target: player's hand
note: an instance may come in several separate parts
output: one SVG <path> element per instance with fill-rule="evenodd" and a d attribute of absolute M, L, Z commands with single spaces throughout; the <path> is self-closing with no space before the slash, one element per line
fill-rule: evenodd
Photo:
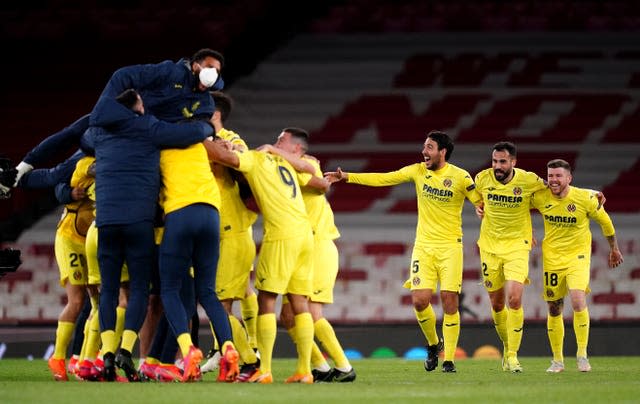
<path fill-rule="evenodd" d="M 622 255 L 619 249 L 614 249 L 610 251 L 608 259 L 608 264 L 610 268 L 614 268 L 618 266 L 624 262 L 623 256 Z"/>
<path fill-rule="evenodd" d="M 256 149 L 259 151 L 274 153 L 274 146 L 270 144 L 265 144 L 260 146 Z"/>
<path fill-rule="evenodd" d="M 33 166 L 23 161 L 21 161 L 16 167 L 17 173 L 13 187 L 16 187 L 21 177 L 25 174 L 33 170 Z"/>
<path fill-rule="evenodd" d="M 484 216 L 484 205 L 479 205 L 475 207 L 475 211 L 477 216 L 480 220 L 482 220 Z"/>
<path fill-rule="evenodd" d="M 233 151 L 233 144 L 230 142 L 226 140 L 224 140 L 220 138 L 216 138 L 213 140 L 215 144 L 222 146 L 225 150 L 229 151 Z"/>
<path fill-rule="evenodd" d="M 599 209 L 605 204 L 606 200 L 606 198 L 602 192 L 598 192 L 596 195 L 596 196 L 598 200 L 598 205 L 597 209 Z"/>
<path fill-rule="evenodd" d="M 315 156 L 307 154 L 305 154 L 304 157 L 309 158 L 319 163 L 319 161 Z"/>
<path fill-rule="evenodd" d="M 0 199 L 9 199 L 11 196 L 11 188 L 5 186 L 0 184 Z"/>
<path fill-rule="evenodd" d="M 80 187 L 74 187 L 71 192 L 71 196 L 74 201 L 77 201 L 85 198 L 86 197 L 86 193 L 84 188 Z"/>
<path fill-rule="evenodd" d="M 342 171 L 342 170 L 339 166 L 335 172 L 325 172 L 324 174 L 324 178 L 332 184 L 343 180 L 347 180 L 348 178 L 348 173 Z"/>

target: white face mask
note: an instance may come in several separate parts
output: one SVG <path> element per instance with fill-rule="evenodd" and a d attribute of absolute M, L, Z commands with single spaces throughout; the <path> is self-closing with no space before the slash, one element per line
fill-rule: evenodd
<path fill-rule="evenodd" d="M 207 67 L 206 68 L 202 68 L 202 69 L 199 73 L 199 79 L 202 84 L 206 87 L 208 88 L 213 86 L 217 80 L 218 78 L 218 73 L 216 69 Z"/>

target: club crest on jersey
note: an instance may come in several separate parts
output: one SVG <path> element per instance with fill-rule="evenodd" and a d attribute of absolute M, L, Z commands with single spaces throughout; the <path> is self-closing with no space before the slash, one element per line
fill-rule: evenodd
<path fill-rule="evenodd" d="M 490 280 L 486 280 L 484 283 L 486 288 L 491 288 L 492 286 L 492 282 Z"/>
<path fill-rule="evenodd" d="M 443 182 L 443 186 L 447 188 L 450 187 L 451 187 L 452 183 L 453 182 L 449 179 L 445 179 Z"/>
<path fill-rule="evenodd" d="M 413 285 L 416 286 L 420 285 L 421 282 L 419 277 L 414 277 L 412 281 Z"/>
<path fill-rule="evenodd" d="M 518 196 L 522 194 L 522 188 L 518 187 L 514 187 L 513 190 L 513 194 L 516 196 Z"/>
<path fill-rule="evenodd" d="M 554 297 L 554 293 L 553 290 L 549 289 L 546 289 L 546 296 L 550 298 Z"/>
<path fill-rule="evenodd" d="M 570 212 L 574 212 L 576 211 L 576 207 L 575 204 L 572 203 L 567 206 L 567 210 Z"/>
<path fill-rule="evenodd" d="M 81 280 L 82 278 L 82 273 L 79 271 L 74 271 L 73 274 L 73 279 L 77 281 Z"/>

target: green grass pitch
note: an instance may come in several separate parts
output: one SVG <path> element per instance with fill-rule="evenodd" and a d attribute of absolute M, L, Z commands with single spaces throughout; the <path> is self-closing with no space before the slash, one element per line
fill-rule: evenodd
<path fill-rule="evenodd" d="M 591 357 L 592 373 L 581 373 L 576 370 L 574 358 L 565 358 L 565 372 L 557 374 L 546 374 L 549 358 L 522 357 L 521 362 L 525 372 L 518 374 L 503 372 L 497 360 L 464 359 L 456 362 L 458 374 L 444 374 L 438 369 L 429 373 L 425 372 L 421 361 L 398 359 L 367 359 L 351 361 L 357 372 L 357 380 L 353 383 L 338 384 L 286 385 L 282 381 L 294 371 L 294 359 L 277 359 L 273 365 L 275 383 L 271 385 L 233 384 L 216 383 L 214 374 L 205 374 L 202 382 L 185 384 L 173 383 L 99 383 L 71 381 L 65 383 L 53 381 L 44 360 L 5 359 L 0 361 L 0 403 L 172 403 L 288 403 L 386 403 L 429 402 L 434 403 L 479 402 L 502 403 L 523 402 L 530 403 L 577 403 L 588 404 L 599 403 L 640 402 L 640 357 Z"/>

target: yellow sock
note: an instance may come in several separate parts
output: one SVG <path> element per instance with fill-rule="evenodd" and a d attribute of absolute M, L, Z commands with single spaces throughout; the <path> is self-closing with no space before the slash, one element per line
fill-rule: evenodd
<path fill-rule="evenodd" d="M 65 359 L 68 346 L 74 330 L 75 323 L 71 322 L 62 321 L 58 321 L 58 324 L 56 332 L 56 338 L 54 352 L 52 357 L 56 359 Z"/>
<path fill-rule="evenodd" d="M 240 301 L 241 307 L 241 314 L 242 318 L 246 331 L 248 335 L 248 340 L 251 348 L 257 348 L 257 335 L 256 337 L 258 308 L 257 295 L 252 293 L 251 295 Z"/>
<path fill-rule="evenodd" d="M 183 333 L 177 337 L 177 341 L 179 345 L 183 358 L 187 356 L 189 352 L 190 348 L 193 344 L 190 333 Z"/>
<path fill-rule="evenodd" d="M 121 342 L 122 334 L 123 336 L 124 328 L 125 316 L 126 308 L 120 307 L 118 306 L 116 309 L 116 314 L 115 337 L 115 343 L 114 352 L 116 348 L 117 349 Z"/>
<path fill-rule="evenodd" d="M 132 330 L 126 329 L 128 330 L 124 330 L 122 337 L 121 349 L 123 349 L 131 353 L 133 350 L 134 345 L 137 340 L 137 333 Z"/>
<path fill-rule="evenodd" d="M 256 354 L 250 346 L 247 339 L 247 335 L 244 328 L 238 319 L 234 315 L 229 315 L 229 319 L 232 331 L 232 335 L 234 344 L 241 358 L 244 363 L 255 363 L 257 360 Z"/>
<path fill-rule="evenodd" d="M 576 336 L 577 348 L 577 357 L 587 357 L 587 349 L 589 334 L 590 324 L 590 320 L 588 308 L 586 308 L 579 312 L 574 312 L 574 317 L 573 321 L 574 331 Z"/>
<path fill-rule="evenodd" d="M 439 340 L 436 331 L 436 316 L 432 306 L 430 305 L 423 310 L 419 312 L 413 308 L 420 327 L 427 341 L 428 345 L 434 345 L 438 344 Z"/>
<path fill-rule="evenodd" d="M 276 340 L 277 326 L 276 318 L 273 312 L 257 316 L 257 323 L 258 349 L 261 355 L 261 362 L 260 369 L 262 373 L 267 373 L 271 372 L 272 357 L 274 345 Z"/>
<path fill-rule="evenodd" d="M 503 344 L 503 355 L 506 355 L 508 352 L 508 346 L 507 323 L 507 308 L 503 307 L 501 311 L 497 312 L 492 309 L 492 316 L 494 323 L 495 328 L 498 335 Z"/>
<path fill-rule="evenodd" d="M 563 362 L 563 352 L 564 330 L 564 324 L 562 315 L 552 316 L 549 313 L 547 316 L 547 329 L 548 337 L 553 355 L 553 360 L 560 362 Z"/>
<path fill-rule="evenodd" d="M 83 345 L 84 353 L 83 359 L 95 360 L 97 352 L 99 347 L 100 337 L 99 315 L 96 307 L 95 313 L 92 308 L 91 318 L 86 322 L 89 323 L 88 331 L 85 335 L 85 340 Z"/>
<path fill-rule="evenodd" d="M 156 365 L 161 363 L 158 359 L 148 356 L 144 359 L 145 363 L 152 365 Z"/>
<path fill-rule="evenodd" d="M 314 342 L 312 346 L 311 357 L 311 364 L 312 368 L 317 369 L 324 371 L 330 370 L 330 367 L 327 362 L 323 354 L 317 344 Z"/>
<path fill-rule="evenodd" d="M 294 326 L 288 329 L 287 328 L 287 332 L 295 346 L 296 343 L 297 345 L 297 338 L 296 327 Z"/>
<path fill-rule="evenodd" d="M 453 314 L 444 314 L 442 328 L 444 343 L 444 361 L 454 361 L 458 341 L 460 332 L 460 315 L 458 311 Z"/>
<path fill-rule="evenodd" d="M 350 371 L 351 366 L 338 340 L 334 330 L 330 323 L 324 318 L 322 318 L 314 323 L 314 329 L 315 335 L 329 355 L 335 363 L 335 367 L 344 371 Z"/>
<path fill-rule="evenodd" d="M 520 347 L 521 342 L 523 333 L 524 317 L 524 312 L 522 306 L 518 309 L 508 309 L 507 319 L 507 323 L 508 349 L 509 356 L 516 356 L 518 351 Z"/>
<path fill-rule="evenodd" d="M 91 317 L 90 317 L 89 317 L 85 323 L 83 333 L 84 336 L 80 354 L 78 358 L 78 362 L 80 363 L 81 362 L 85 359 L 87 352 L 88 339 L 90 334 L 90 323 Z M 92 315 L 93 311 L 89 314 Z"/>
<path fill-rule="evenodd" d="M 101 353 L 103 355 L 107 353 L 114 353 L 117 347 L 115 340 L 115 332 L 112 330 L 106 330 L 101 333 L 102 348 Z"/>
<path fill-rule="evenodd" d="M 295 315 L 295 324 L 297 341 L 296 342 L 296 347 L 298 355 L 298 359 L 296 373 L 301 374 L 310 374 L 311 370 L 310 366 L 311 360 L 311 353 L 314 335 L 314 327 L 312 318 L 310 313 L 303 313 Z"/>

